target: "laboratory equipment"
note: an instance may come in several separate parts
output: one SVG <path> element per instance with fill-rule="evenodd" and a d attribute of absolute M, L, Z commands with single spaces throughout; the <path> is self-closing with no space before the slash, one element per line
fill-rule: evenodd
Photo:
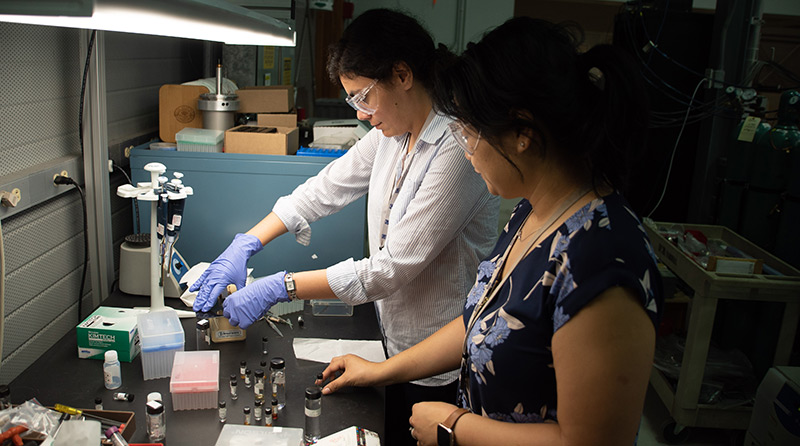
<path fill-rule="evenodd" d="M 230 382 L 229 380 L 231 399 L 234 400 L 234 401 L 238 399 L 237 384 L 237 379 L 235 374 L 231 374 L 230 377 Z"/>
<path fill-rule="evenodd" d="M 130 393 L 124 392 L 115 392 L 113 395 L 113 399 L 116 401 L 132 402 L 135 399 L 135 395 Z"/>
<path fill-rule="evenodd" d="M 117 353 L 115 350 L 109 350 L 104 353 L 105 358 L 103 366 L 104 380 L 105 388 L 111 390 L 119 388 L 122 383 L 121 368 Z"/>
<path fill-rule="evenodd" d="M 166 435 L 166 421 L 163 404 L 157 401 L 151 401 L 146 404 L 147 422 L 146 424 L 148 437 L 151 442 L 159 442 L 165 439 Z"/>
<path fill-rule="evenodd" d="M 265 377 L 264 370 L 260 369 L 256 369 L 254 373 L 255 380 L 254 387 L 254 396 L 257 401 L 262 401 L 262 403 L 264 399 L 265 383 Z"/>
<path fill-rule="evenodd" d="M 219 401 L 218 406 L 218 415 L 220 422 L 225 423 L 227 418 L 227 411 L 226 402 L 224 401 Z"/>
<path fill-rule="evenodd" d="M 320 388 L 316 386 L 306 387 L 305 394 L 305 407 L 304 411 L 305 417 L 305 423 L 304 438 L 307 444 L 312 444 L 319 440 L 321 436 L 320 421 L 322 410 L 321 404 L 322 400 L 321 398 L 322 394 Z"/>
<path fill-rule="evenodd" d="M 275 357 L 270 362 L 270 381 L 272 389 L 272 397 L 277 400 L 277 406 L 273 408 L 273 416 L 276 416 L 275 408 L 279 411 L 284 408 L 286 401 L 286 379 L 285 360 L 280 357 Z"/>
<path fill-rule="evenodd" d="M 113 446 L 128 446 L 129 444 L 122 436 L 119 431 L 119 430 L 115 425 L 105 431 L 106 438 L 110 439 Z"/>
<path fill-rule="evenodd" d="M 262 353 L 263 355 L 267 355 L 268 353 L 268 339 L 265 335 L 263 338 L 262 336 Z"/>
<path fill-rule="evenodd" d="M 234 113 L 239 110 L 240 103 L 236 94 L 223 94 L 222 83 L 222 65 L 218 63 L 216 69 L 216 89 L 215 93 L 206 93 L 201 95 L 198 104 L 198 109 L 202 111 L 204 129 L 211 129 L 223 131 L 228 129 L 234 126 Z"/>
<path fill-rule="evenodd" d="M 254 403 L 254 416 L 255 424 L 257 425 L 261 425 L 263 400 L 256 400 Z"/>
<path fill-rule="evenodd" d="M 243 409 L 243 424 L 246 425 L 250 425 L 251 423 L 251 410 L 249 406 L 245 406 Z"/>
<path fill-rule="evenodd" d="M 205 351 L 186 351 L 176 352 L 170 382 L 170 391 L 172 395 L 173 410 L 216 409 L 219 400 L 218 396 L 219 386 L 219 370 L 220 352 L 216 350 L 207 350 Z"/>
<path fill-rule="evenodd" d="M 144 380 L 169 377 L 171 374 L 175 352 L 183 351 L 185 342 L 183 328 L 179 320 L 176 310 L 166 307 L 137 315 L 137 322 L 141 345 L 141 356 Z"/>
<path fill-rule="evenodd" d="M 197 320 L 196 327 L 196 350 L 206 350 L 210 348 L 211 340 L 209 330 L 210 325 L 208 319 L 203 319 Z"/>
<path fill-rule="evenodd" d="M 152 162 L 145 165 L 145 170 L 150 173 L 150 183 L 139 183 L 135 186 L 128 184 L 117 187 L 117 195 L 124 198 L 132 198 L 142 201 L 150 202 L 150 310 L 164 308 L 164 280 L 172 275 L 170 259 L 165 262 L 174 251 L 173 246 L 177 240 L 183 216 L 181 204 L 170 208 L 169 203 L 173 201 L 182 203 L 189 195 L 193 195 L 192 188 L 184 185 L 182 179 L 183 175 L 178 172 L 174 173 L 174 179 L 170 181 L 159 180 L 160 176 L 166 172 L 166 168 L 162 163 Z M 162 235 L 160 244 L 158 236 L 158 222 L 159 206 L 161 206 L 162 224 L 166 213 L 166 223 L 173 226 L 173 234 Z M 195 317 L 193 312 L 186 311 L 182 313 L 188 317 Z"/>

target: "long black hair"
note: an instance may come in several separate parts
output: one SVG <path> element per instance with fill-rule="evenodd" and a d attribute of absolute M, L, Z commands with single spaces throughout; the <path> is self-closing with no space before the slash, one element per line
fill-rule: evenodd
<path fill-rule="evenodd" d="M 455 56 L 443 46 L 436 47 L 430 34 L 416 19 L 402 12 L 386 9 L 373 9 L 360 14 L 345 30 L 340 40 L 329 47 L 327 70 L 331 81 L 338 85 L 340 76 L 354 77 L 361 76 L 374 79 L 385 80 L 390 78 L 397 63 L 404 62 L 412 69 L 415 80 L 420 82 L 428 92 L 432 94 L 434 73 L 443 65 L 451 63 Z"/>
<path fill-rule="evenodd" d="M 532 132 L 542 138 L 541 155 L 559 157 L 565 164 L 588 174 L 594 187 L 606 183 L 620 190 L 625 188 L 630 165 L 644 148 L 648 118 L 648 109 L 645 89 L 637 67 L 624 51 L 609 45 L 599 45 L 582 54 L 578 49 L 583 37 L 582 31 L 576 25 L 560 24 L 524 17 L 511 19 L 486 34 L 480 42 L 470 45 L 461 56 L 437 75 L 434 99 L 437 109 L 478 130 L 495 147 L 501 147 L 500 140 L 507 134 Z M 556 149 L 547 154 L 546 147 Z"/>

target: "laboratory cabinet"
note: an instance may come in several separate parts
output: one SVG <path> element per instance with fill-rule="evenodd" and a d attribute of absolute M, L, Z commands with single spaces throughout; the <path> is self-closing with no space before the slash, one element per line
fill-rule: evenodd
<path fill-rule="evenodd" d="M 286 195 L 332 162 L 332 158 L 275 155 L 163 151 L 136 148 L 131 151 L 130 164 L 133 183 L 150 181 L 150 174 L 143 169 L 150 162 L 158 162 L 167 167 L 166 177 L 172 179 L 175 172 L 183 173 L 182 183 L 193 188 L 194 193 L 186 199 L 181 231 L 175 246 L 190 267 L 200 262 L 212 262 L 229 244 L 237 233 L 246 232 L 268 214 L 279 197 Z M 359 259 L 365 257 L 366 196 L 359 198 L 337 213 L 311 224 L 311 242 L 309 246 L 300 245 L 292 234 L 284 234 L 270 243 L 259 253 L 253 256 L 248 263 L 254 278 L 262 277 L 281 270 L 296 271 L 322 269 L 348 258 Z M 139 201 L 141 232 L 149 233 L 150 203 Z"/>
<path fill-rule="evenodd" d="M 678 443 L 686 439 L 688 432 L 685 427 L 700 427 L 742 430 L 747 429 L 752 411 L 752 405 L 740 405 L 733 407 L 711 404 L 701 404 L 699 400 L 718 302 L 724 299 L 765 302 L 779 302 L 785 304 L 776 345 L 765 347 L 774 349 L 773 366 L 788 365 L 800 313 L 800 271 L 784 262 L 723 226 L 682 224 L 683 229 L 700 231 L 710 239 L 721 240 L 761 260 L 779 274 L 729 274 L 706 270 L 663 236 L 658 229 L 674 225 L 669 223 L 656 223 L 645 227 L 656 254 L 661 262 L 693 291 L 689 304 L 685 344 L 677 383 L 672 383 L 656 366 L 652 370 L 650 382 L 669 412 L 674 422 L 664 427 L 664 438 L 671 443 Z"/>

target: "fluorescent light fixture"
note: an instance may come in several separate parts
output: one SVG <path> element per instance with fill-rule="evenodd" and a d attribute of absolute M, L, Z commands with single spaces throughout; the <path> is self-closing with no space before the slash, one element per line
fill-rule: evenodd
<path fill-rule="evenodd" d="M 295 46 L 295 32 L 292 27 L 278 20 L 240 6 L 231 4 L 224 0 L 94 0 L 90 16 L 43 15 L 41 8 L 30 11 L 29 15 L 17 14 L 19 7 L 13 10 L 14 14 L 4 14 L 12 10 L 0 6 L 0 22 L 8 22 L 145 34 L 215 41 L 238 45 L 281 46 Z"/>

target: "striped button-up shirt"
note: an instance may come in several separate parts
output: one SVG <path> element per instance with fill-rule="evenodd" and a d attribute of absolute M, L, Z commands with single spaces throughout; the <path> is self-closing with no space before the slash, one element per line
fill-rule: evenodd
<path fill-rule="evenodd" d="M 291 195 L 280 198 L 273 210 L 301 244 L 309 244 L 311 236 L 310 223 L 334 213 L 368 192 L 367 216 L 370 256 L 360 260 L 348 259 L 330 267 L 325 271 L 329 285 L 339 299 L 351 305 L 375 302 L 388 353 L 394 355 L 418 343 L 461 314 L 467 294 L 473 284 L 478 263 L 490 252 L 496 240 L 499 199 L 490 195 L 482 178 L 476 173 L 447 129 L 450 118 L 431 112 L 411 152 L 405 151 L 406 134 L 388 138 L 374 128 L 343 156 L 327 165 L 319 174 L 298 187 Z M 388 213 L 389 220 L 384 247 L 380 248 L 385 213 L 393 184 L 405 169 L 407 173 Z M 435 386 L 447 384 L 456 379 L 458 372 L 454 371 L 415 382 L 422 385 Z"/>

